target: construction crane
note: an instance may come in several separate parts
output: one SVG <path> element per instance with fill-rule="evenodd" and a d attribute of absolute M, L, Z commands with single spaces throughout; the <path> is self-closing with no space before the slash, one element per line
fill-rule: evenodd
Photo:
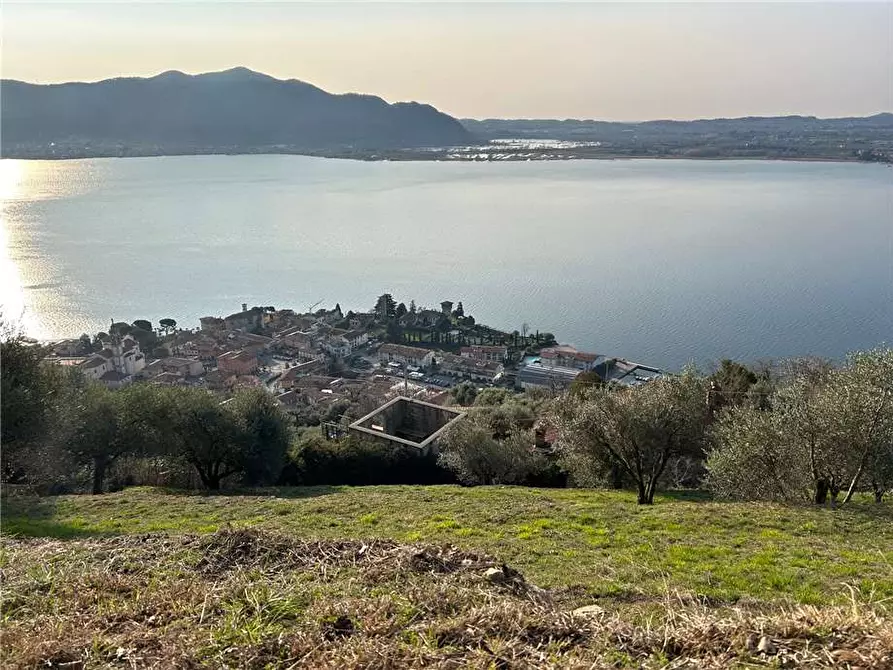
<path fill-rule="evenodd" d="M 315 303 L 308 308 L 307 312 L 308 314 L 312 314 L 314 309 L 323 302 L 324 299 L 321 299 Z"/>

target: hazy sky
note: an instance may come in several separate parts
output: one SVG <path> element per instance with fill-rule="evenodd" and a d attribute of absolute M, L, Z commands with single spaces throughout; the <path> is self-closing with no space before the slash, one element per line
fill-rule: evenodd
<path fill-rule="evenodd" d="M 441 3 L 129 2 L 83 3 L 6 2 L 2 10 L 2 77 L 41 82 L 87 81 L 123 75 L 152 75 L 171 68 L 193 73 L 242 65 L 282 78 L 300 78 L 333 92 L 355 91 L 378 94 L 389 101 L 419 100 L 461 117 L 595 118 L 617 120 L 789 114 L 840 116 L 893 111 L 893 2 L 819 4 L 691 3 Z"/>

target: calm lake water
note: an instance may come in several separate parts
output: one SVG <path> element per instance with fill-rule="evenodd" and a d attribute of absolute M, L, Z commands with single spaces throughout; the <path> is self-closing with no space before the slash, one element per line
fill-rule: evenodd
<path fill-rule="evenodd" d="M 382 291 L 423 306 L 459 299 L 478 320 L 503 329 L 547 330 L 580 347 L 674 369 L 692 360 L 704 365 L 723 356 L 749 360 L 807 354 L 837 357 L 850 350 L 893 341 L 893 170 L 877 165 L 779 162 L 651 160 L 502 163 L 369 163 L 290 156 L 215 156 L 63 161 L 0 161 L 2 303 L 6 314 L 23 314 L 27 330 L 38 338 L 56 338 L 105 329 L 110 320 L 175 318 L 182 326 L 197 327 L 199 316 L 236 312 L 242 302 L 305 309 L 317 301 L 350 309 L 369 309 Z"/>

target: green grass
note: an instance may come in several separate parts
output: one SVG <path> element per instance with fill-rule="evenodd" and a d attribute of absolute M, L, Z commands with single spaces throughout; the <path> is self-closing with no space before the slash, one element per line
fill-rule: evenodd
<path fill-rule="evenodd" d="M 264 490 L 262 495 L 198 495 L 147 489 L 132 489 L 114 494 L 33 499 L 25 498 L 3 500 L 2 534 L 70 539 L 94 535 L 136 534 L 156 531 L 207 533 L 227 525 L 279 531 L 296 538 L 390 538 L 398 541 L 449 544 L 492 555 L 521 571 L 530 581 L 546 588 L 583 591 L 587 596 L 626 601 L 661 597 L 672 591 L 702 596 L 721 603 L 753 600 L 758 602 L 845 603 L 854 587 L 868 600 L 893 599 L 893 509 L 866 503 L 838 510 L 768 504 L 715 502 L 698 495 L 660 495 L 653 506 L 637 506 L 631 493 L 605 491 L 532 489 L 511 487 L 385 486 L 381 487 L 330 487 Z"/>

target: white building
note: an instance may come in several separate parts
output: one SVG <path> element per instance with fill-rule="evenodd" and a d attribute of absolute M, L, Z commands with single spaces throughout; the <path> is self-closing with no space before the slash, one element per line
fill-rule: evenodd
<path fill-rule="evenodd" d="M 91 379 L 102 382 L 111 388 L 118 388 L 131 382 L 133 376 L 143 370 L 146 365 L 145 355 L 141 352 L 138 342 L 132 337 L 128 335 L 120 339 L 107 341 L 104 348 L 98 353 L 92 356 L 78 366 L 85 376 Z"/>

